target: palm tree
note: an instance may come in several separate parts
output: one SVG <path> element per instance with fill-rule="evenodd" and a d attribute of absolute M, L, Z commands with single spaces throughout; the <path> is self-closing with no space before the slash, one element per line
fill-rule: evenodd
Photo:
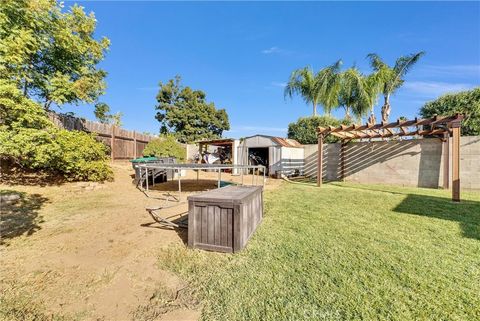
<path fill-rule="evenodd" d="M 321 104 L 326 113 L 330 113 L 332 109 L 338 105 L 338 101 L 337 98 L 340 87 L 339 74 L 342 61 L 340 60 L 335 63 L 321 70 L 315 74 L 310 66 L 293 71 L 287 84 L 284 91 L 284 96 L 292 97 L 295 94 L 299 94 L 307 104 L 312 104 L 313 110 L 313 116 L 317 116 L 317 105 Z"/>
<path fill-rule="evenodd" d="M 378 75 L 382 82 L 382 91 L 384 98 L 384 103 L 382 107 L 382 121 L 387 122 L 391 110 L 390 101 L 390 96 L 399 88 L 404 84 L 404 77 L 410 69 L 426 52 L 423 51 L 409 55 L 399 57 L 396 61 L 393 67 L 388 66 L 377 54 L 373 53 L 368 54 L 367 56 L 373 69 Z"/>
<path fill-rule="evenodd" d="M 324 68 L 318 72 L 317 76 L 320 95 L 320 103 L 322 104 L 323 108 L 326 113 L 330 114 L 333 109 L 337 107 L 339 103 L 338 98 L 339 93 L 341 88 L 341 74 L 340 72 L 342 64 L 342 60 L 338 60 L 338 61 L 331 65 Z"/>
<path fill-rule="evenodd" d="M 371 124 L 376 124 L 376 119 L 375 115 L 374 108 L 377 102 L 379 94 L 382 93 L 383 86 L 382 88 L 383 83 L 378 73 L 373 73 L 368 75 L 365 80 L 367 88 L 367 95 L 368 103 L 370 107 L 370 115 L 367 122 Z"/>
<path fill-rule="evenodd" d="M 341 73 L 341 85 L 338 98 L 339 104 L 341 106 L 345 109 L 345 119 L 351 120 L 352 117 L 350 113 L 352 112 L 357 119 L 367 114 L 371 107 L 370 101 L 371 101 L 367 78 L 364 77 L 356 67 L 352 67 Z"/>

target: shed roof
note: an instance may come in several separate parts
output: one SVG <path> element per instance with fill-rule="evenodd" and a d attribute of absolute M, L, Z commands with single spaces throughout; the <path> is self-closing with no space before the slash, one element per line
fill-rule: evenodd
<path fill-rule="evenodd" d="M 272 140 L 284 147 L 295 147 L 299 148 L 303 147 L 299 142 L 293 139 L 284 138 L 276 137 L 272 137 Z"/>
<path fill-rule="evenodd" d="M 247 137 L 244 138 L 247 139 L 257 137 L 265 137 L 270 139 L 277 145 L 281 145 L 279 146 L 286 147 L 301 148 L 304 146 L 297 141 L 293 139 L 284 138 L 273 136 L 259 134 Z"/>
<path fill-rule="evenodd" d="M 228 138 L 218 138 L 220 139 L 216 139 L 204 140 L 196 141 L 197 144 L 202 144 L 213 145 L 217 146 L 228 145 L 232 144 L 235 140 L 236 139 Z"/>

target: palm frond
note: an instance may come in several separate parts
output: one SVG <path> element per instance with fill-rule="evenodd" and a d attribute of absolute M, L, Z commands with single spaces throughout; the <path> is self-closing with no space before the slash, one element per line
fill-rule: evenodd
<path fill-rule="evenodd" d="M 382 61 L 382 60 L 378 54 L 374 53 L 369 53 L 367 56 L 367 58 L 370 62 L 370 64 L 373 70 L 378 71 L 384 68 L 388 68 L 388 65 Z"/>
<path fill-rule="evenodd" d="M 396 61 L 394 68 L 393 68 L 400 77 L 403 77 L 410 69 L 413 65 L 417 63 L 422 56 L 425 55 L 425 51 L 420 51 L 420 52 L 412 54 L 405 56 L 399 57 Z"/>
<path fill-rule="evenodd" d="M 296 94 L 300 95 L 306 103 L 312 102 L 314 98 L 313 95 L 315 85 L 313 72 L 310 67 L 305 67 L 300 69 L 293 71 L 286 86 L 284 90 L 284 97 L 292 97 Z"/>

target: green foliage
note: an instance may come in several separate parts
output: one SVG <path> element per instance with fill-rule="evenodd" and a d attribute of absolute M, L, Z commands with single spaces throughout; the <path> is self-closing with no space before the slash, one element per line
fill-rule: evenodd
<path fill-rule="evenodd" d="M 61 174 L 68 180 L 92 180 L 99 181 L 112 178 L 112 172 L 107 162 L 105 145 L 95 140 L 94 136 L 83 132 L 60 130 L 50 121 L 45 111 L 53 103 L 59 105 L 67 103 L 94 102 L 103 93 L 105 72 L 96 68 L 109 44 L 108 38 L 97 41 L 93 38 L 96 22 L 94 15 L 85 13 L 82 7 L 75 5 L 68 11 L 63 10 L 63 5 L 53 0 L 3 0 L 0 9 L 0 158 L 19 166 Z"/>
<path fill-rule="evenodd" d="M 480 86 L 472 90 L 461 92 L 454 94 L 449 94 L 442 96 L 435 100 L 426 103 L 420 110 L 420 115 L 423 117 L 431 117 L 436 115 L 445 116 L 450 116 L 459 113 L 465 115 L 461 130 L 462 135 L 480 135 Z"/>
<path fill-rule="evenodd" d="M 96 118 L 100 123 L 104 124 L 108 124 L 109 122 L 109 116 L 110 108 L 108 104 L 101 102 L 100 102 L 95 105 L 94 114 Z"/>
<path fill-rule="evenodd" d="M 370 61 L 370 63 L 375 72 L 379 73 L 381 78 L 383 81 L 382 91 L 385 96 L 388 96 L 392 94 L 399 88 L 403 85 L 405 76 L 408 72 L 420 59 L 426 52 L 422 51 L 421 52 L 399 57 L 396 61 L 393 67 L 388 66 L 377 54 L 373 53 L 367 55 L 367 57 Z"/>
<path fill-rule="evenodd" d="M 177 141 L 173 135 L 165 135 L 159 138 L 151 140 L 147 145 L 143 151 L 144 156 L 169 157 L 174 157 L 180 162 L 185 160 L 186 156 L 186 149 L 179 143 Z"/>
<path fill-rule="evenodd" d="M 112 178 L 112 172 L 107 162 L 107 148 L 103 143 L 96 141 L 94 135 L 76 131 L 70 131 L 59 129 L 48 119 L 44 110 L 40 105 L 27 98 L 12 84 L 4 80 L 0 80 L 0 113 L 2 120 L 0 127 L 0 159 L 6 160 L 19 166 L 34 169 L 42 170 L 63 175 L 68 180 L 89 180 L 100 181 Z"/>
<path fill-rule="evenodd" d="M 384 103 L 382 107 L 382 121 L 387 121 L 391 110 L 390 101 L 390 97 L 403 85 L 405 76 L 408 72 L 420 59 L 425 54 L 424 50 L 420 52 L 411 54 L 406 56 L 402 56 L 397 59 L 393 67 L 388 66 L 377 54 L 373 53 L 368 54 L 367 56 L 374 71 L 376 80 L 381 83 L 381 91 L 384 97 Z"/>
<path fill-rule="evenodd" d="M 163 134 L 171 133 L 176 137 L 178 141 L 185 143 L 203 139 L 209 139 L 220 138 L 224 130 L 230 130 L 228 116 L 225 109 L 216 109 L 214 103 L 206 103 L 206 93 L 199 90 L 194 90 L 189 87 L 184 87 L 180 85 L 181 78 L 178 76 L 164 84 L 160 82 L 160 88 L 156 98 L 158 102 L 156 119 L 161 123 L 161 128 L 160 132 Z"/>
<path fill-rule="evenodd" d="M 105 124 L 112 124 L 118 127 L 122 127 L 122 123 L 121 118 L 123 117 L 123 113 L 119 112 L 118 112 L 114 114 L 110 114 L 110 108 L 107 103 L 100 102 L 95 105 L 95 108 L 94 113 L 96 118 L 100 123 Z"/>
<path fill-rule="evenodd" d="M 315 144 L 318 142 L 316 133 L 316 129 L 319 127 L 333 126 L 337 127 L 341 124 L 349 125 L 351 122 L 347 119 L 339 120 L 333 117 L 329 116 L 312 116 L 310 117 L 306 117 L 300 118 L 294 123 L 290 123 L 288 127 L 288 138 L 297 140 L 300 144 Z M 336 136 L 328 135 L 325 140 L 326 143 L 333 143 L 339 140 Z"/>
<path fill-rule="evenodd" d="M 41 129 L 52 125 L 48 119 L 45 111 L 38 104 L 24 96 L 12 82 L 0 78 L 0 129 L 6 129 L 30 128 Z"/>
<path fill-rule="evenodd" d="M 350 113 L 351 111 L 356 118 L 360 118 L 366 115 L 371 107 L 371 102 L 372 98 L 369 91 L 368 78 L 364 77 L 362 73 L 355 67 L 351 67 L 341 74 L 341 85 L 339 93 L 339 105 L 344 107 L 345 111 L 345 117 L 348 119 L 352 118 Z"/>
<path fill-rule="evenodd" d="M 340 75 L 339 73 L 342 63 L 341 59 L 335 63 L 322 69 L 315 74 L 310 66 L 293 71 L 285 88 L 284 96 L 292 97 L 295 93 L 301 96 L 307 104 L 312 104 L 313 110 L 313 116 L 317 116 L 317 105 L 322 104 L 325 112 L 330 113 L 332 109 L 338 106 L 338 93 L 340 89 Z"/>
<path fill-rule="evenodd" d="M 8 79 L 21 89 L 24 95 L 36 98 L 47 108 L 53 103 L 59 105 L 67 103 L 94 102 L 103 92 L 105 88 L 104 78 L 107 72 L 95 67 L 103 58 L 105 52 L 109 46 L 109 41 L 106 37 L 98 41 L 93 38 L 96 24 L 95 16 L 91 13 L 87 15 L 81 6 L 75 5 L 68 10 L 63 10 L 63 4 L 52 0 L 3 0 L 0 9 L 0 72 L 3 78 Z"/>

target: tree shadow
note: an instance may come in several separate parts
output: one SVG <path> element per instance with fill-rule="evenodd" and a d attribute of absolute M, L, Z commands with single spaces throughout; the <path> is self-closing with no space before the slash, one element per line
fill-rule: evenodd
<path fill-rule="evenodd" d="M 43 217 L 39 215 L 39 211 L 48 200 L 48 199 L 38 194 L 26 194 L 28 193 L 9 190 L 0 190 L 0 197 L 2 197 L 0 208 L 0 245 L 8 245 L 9 240 L 24 235 L 31 235 L 41 229 L 40 224 L 44 222 Z M 17 199 L 11 200 L 6 200 L 7 196 L 8 195 Z"/>
<path fill-rule="evenodd" d="M 67 182 L 64 177 L 58 174 L 50 173 L 45 171 L 35 170 L 24 168 L 19 167 L 12 164 L 6 161 L 2 161 L 0 165 L 0 183 L 10 186 L 20 185 L 23 186 L 58 186 L 63 184 Z"/>
<path fill-rule="evenodd" d="M 416 194 L 408 194 L 406 198 L 398 205 L 393 210 L 394 212 L 424 216 L 440 219 L 458 222 L 461 228 L 464 237 L 480 240 L 480 202 L 477 201 L 463 200 L 459 203 L 452 202 L 450 198 L 435 197 L 431 196 Z"/>

